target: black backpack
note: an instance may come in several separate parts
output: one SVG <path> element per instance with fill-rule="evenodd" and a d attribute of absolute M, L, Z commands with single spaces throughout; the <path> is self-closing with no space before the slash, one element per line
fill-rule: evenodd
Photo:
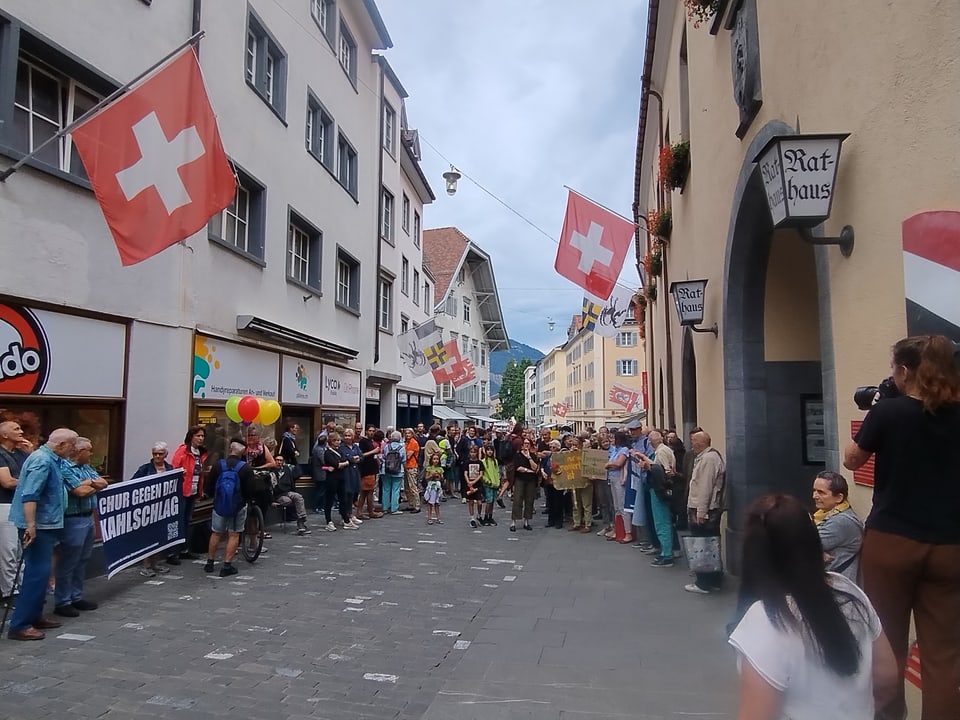
<path fill-rule="evenodd" d="M 384 457 L 384 473 L 391 475 L 395 475 L 402 474 L 404 467 L 405 453 L 401 452 L 399 444 L 391 441 L 389 448 Z"/>

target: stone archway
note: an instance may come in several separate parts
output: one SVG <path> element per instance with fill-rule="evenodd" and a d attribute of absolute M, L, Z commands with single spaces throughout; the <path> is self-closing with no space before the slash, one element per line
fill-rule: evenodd
<path fill-rule="evenodd" d="M 752 160 L 772 136 L 795 133 L 788 124 L 774 120 L 762 128 L 747 149 L 732 202 L 725 260 L 724 301 L 722 317 L 727 471 L 730 508 L 727 535 L 727 554 L 733 573 L 738 573 L 745 507 L 757 496 L 767 491 L 783 491 L 807 497 L 806 477 L 817 472 L 802 461 L 799 437 L 801 397 L 822 396 L 826 467 L 839 469 L 836 403 L 827 257 L 830 248 L 797 245 L 811 264 L 811 288 L 819 329 L 819 352 L 815 362 L 769 362 L 765 345 L 765 307 L 773 228 L 760 174 Z M 790 241 L 799 243 L 799 239 L 791 236 Z"/>

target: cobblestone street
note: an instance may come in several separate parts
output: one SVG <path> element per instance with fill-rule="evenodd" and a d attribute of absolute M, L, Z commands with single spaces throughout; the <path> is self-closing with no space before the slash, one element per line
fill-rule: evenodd
<path fill-rule="evenodd" d="M 303 538 L 276 528 L 267 554 L 252 566 L 240 561 L 240 574 L 227 579 L 205 574 L 200 560 L 148 581 L 133 571 L 89 584 L 87 595 L 102 605 L 34 643 L 0 642 L 0 714 L 5 718 L 220 718 L 224 717 L 435 720 L 514 718 L 539 719 L 733 717 L 736 669 L 723 632 L 735 602 L 732 590 L 710 598 L 684 593 L 685 568 L 653 569 L 637 550 L 604 542 L 601 538 L 551 530 L 510 533 L 506 524 L 473 532 L 459 503 L 444 504 L 444 525 L 426 525 L 423 513 L 367 521 L 359 531 L 318 532 Z"/>

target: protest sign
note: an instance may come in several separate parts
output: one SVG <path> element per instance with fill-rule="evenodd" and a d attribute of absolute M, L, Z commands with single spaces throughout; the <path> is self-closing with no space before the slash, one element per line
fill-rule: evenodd
<path fill-rule="evenodd" d="M 554 487 L 559 490 L 564 490 L 584 487 L 590 482 L 582 478 L 582 453 L 578 451 L 556 452 L 551 454 L 552 475 Z"/>
<path fill-rule="evenodd" d="M 607 473 L 605 466 L 608 461 L 608 452 L 605 450 L 593 449 L 582 450 L 583 457 L 582 460 L 582 476 L 587 479 L 606 479 Z"/>
<path fill-rule="evenodd" d="M 183 542 L 179 523 L 183 469 L 178 469 L 113 484 L 97 493 L 97 513 L 108 578 L 146 558 Z"/>

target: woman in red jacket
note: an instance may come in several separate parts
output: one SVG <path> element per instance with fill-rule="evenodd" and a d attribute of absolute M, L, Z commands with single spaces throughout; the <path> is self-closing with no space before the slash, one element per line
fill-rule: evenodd
<path fill-rule="evenodd" d="M 184 472 L 181 491 L 182 497 L 180 519 L 180 531 L 186 545 L 176 547 L 167 558 L 167 563 L 171 565 L 181 565 L 181 559 L 196 560 L 199 556 L 190 551 L 190 521 L 195 502 L 202 490 L 202 468 L 207 456 L 207 451 L 203 444 L 205 440 L 205 432 L 203 426 L 191 426 L 187 432 L 183 444 L 176 449 L 171 460 L 173 468 L 182 468 Z"/>

